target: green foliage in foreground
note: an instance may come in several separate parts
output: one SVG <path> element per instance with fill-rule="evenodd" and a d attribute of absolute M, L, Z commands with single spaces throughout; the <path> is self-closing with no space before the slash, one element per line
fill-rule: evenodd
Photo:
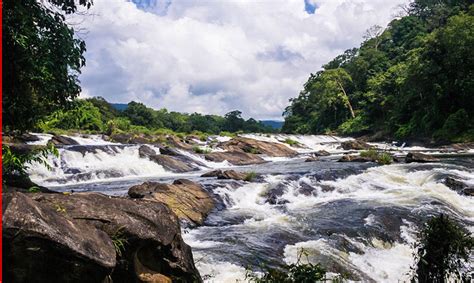
<path fill-rule="evenodd" d="M 298 259 L 295 264 L 285 265 L 278 269 L 266 269 L 263 274 L 256 273 L 249 270 L 247 270 L 246 274 L 246 278 L 249 282 L 262 283 L 310 283 L 322 281 L 331 281 L 326 278 L 326 270 L 319 264 L 313 264 L 309 263 L 305 264 L 301 263 L 301 257 L 306 254 L 304 250 L 300 250 L 298 255 Z"/>
<path fill-rule="evenodd" d="M 471 282 L 474 278 L 473 270 L 465 270 L 464 267 L 469 264 L 470 256 L 474 248 L 474 239 L 470 233 L 464 228 L 443 214 L 428 221 L 418 235 L 418 241 L 415 245 L 416 251 L 415 255 L 416 265 L 413 269 L 415 273 L 413 277 L 413 281 L 422 283 L 429 282 Z"/>
<path fill-rule="evenodd" d="M 59 153 L 52 143 L 47 146 L 47 147 L 41 148 L 25 153 L 16 153 L 7 145 L 2 145 L 2 176 L 3 180 L 18 176 L 23 177 L 27 176 L 27 172 L 28 168 L 31 164 L 35 162 L 43 164 L 46 168 L 50 168 L 47 158 L 50 153 L 58 157 Z"/>
<path fill-rule="evenodd" d="M 111 239 L 115 249 L 117 257 L 122 257 L 123 253 L 125 250 L 128 243 L 128 240 L 124 233 L 124 227 L 120 227 L 111 237 Z"/>
<path fill-rule="evenodd" d="M 415 0 L 406 7 L 406 15 L 391 22 L 385 30 L 379 27 L 374 27 L 368 30 L 364 41 L 359 48 L 349 49 L 323 66 L 323 70 L 310 75 L 299 96 L 293 99 L 284 112 L 285 120 L 282 132 L 308 134 L 336 132 L 347 135 L 380 133 L 397 138 L 429 138 L 448 141 L 465 141 L 474 140 L 474 57 L 471 52 L 474 45 L 474 5 L 469 0 Z"/>

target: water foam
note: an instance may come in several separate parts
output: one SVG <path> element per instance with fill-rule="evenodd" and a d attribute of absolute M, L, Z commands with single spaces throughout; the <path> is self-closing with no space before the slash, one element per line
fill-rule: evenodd
<path fill-rule="evenodd" d="M 66 183 L 78 183 L 132 176 L 169 176 L 174 174 L 165 170 L 162 166 L 154 162 L 144 158 L 140 158 L 138 151 L 139 145 L 134 146 L 129 146 L 108 148 L 99 148 L 92 151 L 81 152 L 69 150 L 65 148 L 59 149 L 59 159 L 53 156 L 49 156 L 48 161 L 52 168 L 49 170 L 43 164 L 33 163 L 28 170 L 31 179 L 41 185 L 48 186 L 54 186 Z"/>

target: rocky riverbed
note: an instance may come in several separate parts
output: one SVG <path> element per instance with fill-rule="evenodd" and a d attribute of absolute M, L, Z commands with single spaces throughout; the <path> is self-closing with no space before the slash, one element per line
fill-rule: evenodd
<path fill-rule="evenodd" d="M 394 143 L 368 143 L 354 139 L 329 136 L 247 135 L 232 138 L 215 136 L 203 141 L 195 137 L 157 139 L 149 136 L 56 136 L 34 133 L 19 140 L 8 140 L 16 150 L 26 150 L 32 146 L 42 146 L 51 140 L 59 149 L 59 157 L 50 156 L 51 171 L 40 164 L 33 164 L 28 171 L 31 181 L 52 191 L 28 191 L 32 183 L 11 183 L 3 188 L 4 257 L 6 276 L 16 282 L 29 282 L 34 278 L 55 282 L 84 282 L 142 282 L 232 282 L 245 279 L 246 267 L 256 271 L 264 265 L 272 267 L 296 261 L 298 251 L 303 249 L 308 253 L 307 261 L 322 263 L 331 273 L 347 274 L 350 279 L 372 282 L 392 282 L 406 279 L 411 265 L 411 250 L 416 228 L 431 216 L 442 212 L 450 215 L 474 232 L 474 151 L 472 145 L 459 145 L 430 148 L 418 146 L 398 146 Z M 389 154 L 393 163 L 381 166 L 374 158 L 359 155 L 364 149 Z"/>

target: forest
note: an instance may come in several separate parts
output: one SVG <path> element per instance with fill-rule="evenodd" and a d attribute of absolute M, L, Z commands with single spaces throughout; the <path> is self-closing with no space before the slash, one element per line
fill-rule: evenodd
<path fill-rule="evenodd" d="M 282 131 L 288 133 L 312 134 L 331 133 L 346 135 L 368 135 L 377 138 L 420 139 L 426 140 L 460 142 L 474 140 L 474 58 L 472 54 L 474 46 L 474 6 L 470 0 L 417 0 L 402 9 L 403 16 L 391 21 L 385 31 L 379 26 L 374 26 L 367 30 L 360 48 L 349 49 L 326 64 L 322 66 L 322 70 L 310 75 L 298 97 L 290 100 L 291 104 L 284 111 L 285 122 Z"/>
<path fill-rule="evenodd" d="M 237 110 L 229 112 L 225 116 L 213 115 L 203 115 L 199 113 L 194 113 L 190 114 L 170 111 L 164 108 L 159 110 L 155 110 L 146 106 L 142 103 L 133 101 L 127 104 L 125 109 L 119 110 L 100 96 L 86 99 L 78 99 L 71 103 L 67 109 L 60 109 L 48 115 L 39 121 L 35 127 L 36 131 L 45 132 L 78 131 L 93 133 L 101 133 L 112 134 L 117 132 L 154 133 L 158 132 L 163 133 L 186 133 L 199 132 L 208 134 L 212 134 L 244 132 L 271 132 L 275 130 L 252 118 L 246 120 L 241 117 L 242 112 Z"/>

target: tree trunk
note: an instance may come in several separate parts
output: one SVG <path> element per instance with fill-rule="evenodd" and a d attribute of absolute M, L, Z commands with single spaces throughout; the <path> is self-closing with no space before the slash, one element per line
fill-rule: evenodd
<path fill-rule="evenodd" d="M 353 118 L 355 118 L 355 114 L 353 108 L 351 104 L 348 96 L 346 92 L 341 83 L 337 80 L 337 82 L 342 91 L 345 96 L 347 100 L 347 105 L 350 111 L 352 119 Z"/>

